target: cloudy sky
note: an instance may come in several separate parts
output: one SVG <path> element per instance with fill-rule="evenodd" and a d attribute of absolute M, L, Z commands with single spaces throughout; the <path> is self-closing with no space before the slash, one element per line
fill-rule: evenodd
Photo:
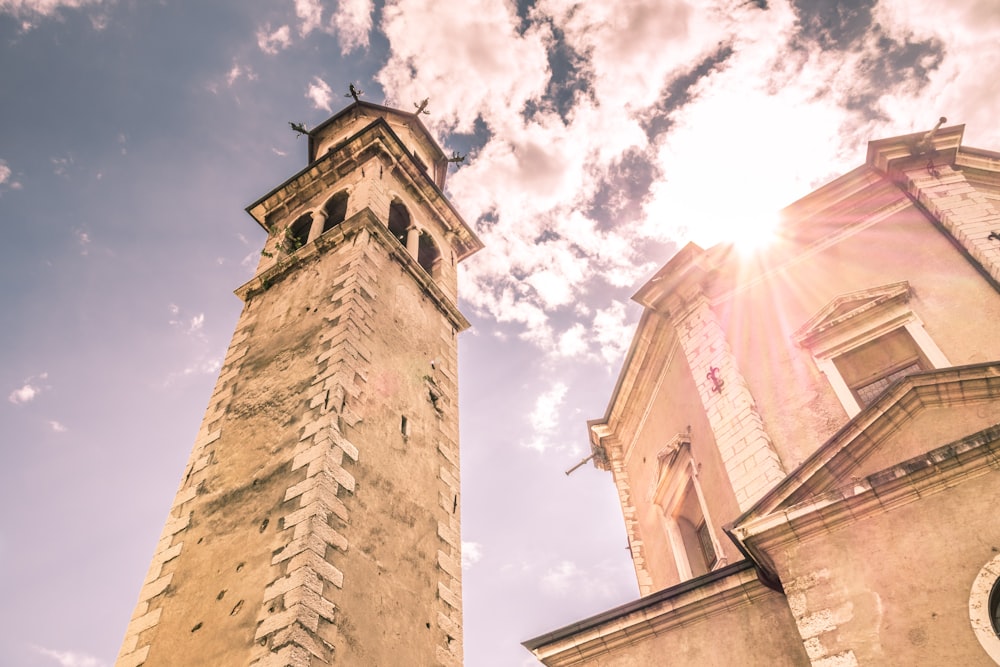
<path fill-rule="evenodd" d="M 109 667 L 116 653 L 241 306 L 231 291 L 252 275 L 264 234 L 242 209 L 304 166 L 306 143 L 287 128 L 290 120 L 313 126 L 345 106 L 348 83 L 359 85 L 366 100 L 408 109 L 430 97 L 425 122 L 445 147 L 469 156 L 450 176 L 449 195 L 488 246 L 464 266 L 461 306 L 473 324 L 460 343 L 467 665 L 480 667 L 535 664 L 519 642 L 637 596 L 611 476 L 586 466 L 568 477 L 562 473 L 587 454 L 585 419 L 602 416 L 639 311 L 628 297 L 682 242 L 760 241 L 778 209 L 862 161 L 867 140 L 931 128 L 940 115 L 967 125 L 966 144 L 1000 150 L 997 118 L 1000 62 L 1000 6 L 993 0 L 625 0 L 611 1 L 405 0 L 0 0 L 0 278 L 4 283 L 0 391 L 0 664 L 22 667 Z"/>

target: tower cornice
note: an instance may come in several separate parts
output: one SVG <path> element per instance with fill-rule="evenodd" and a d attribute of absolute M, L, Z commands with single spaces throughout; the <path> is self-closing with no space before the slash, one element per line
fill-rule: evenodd
<path fill-rule="evenodd" d="M 445 225 L 450 244 L 459 262 L 483 248 L 483 244 L 474 231 L 465 221 L 431 177 L 423 169 L 398 135 L 384 118 L 378 117 L 356 133 L 333 146 L 324 154 L 245 209 L 267 232 L 271 233 L 267 220 L 272 211 L 284 206 L 291 210 L 305 205 L 315 193 L 311 187 L 318 178 L 332 171 L 339 175 L 356 168 L 371 156 L 379 156 L 387 162 L 414 197 L 431 208 Z"/>

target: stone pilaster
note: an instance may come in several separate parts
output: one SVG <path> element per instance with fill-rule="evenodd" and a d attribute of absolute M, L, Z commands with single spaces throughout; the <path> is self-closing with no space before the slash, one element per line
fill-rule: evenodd
<path fill-rule="evenodd" d="M 989 238 L 992 232 L 1000 230 L 1000 217 L 995 200 L 975 188 L 960 170 L 944 165 L 931 170 L 923 168 L 906 171 L 903 187 L 933 215 L 939 220 L 941 224 L 995 280 L 1000 281 L 1000 242 Z"/>
<path fill-rule="evenodd" d="M 741 373 L 721 327 L 705 296 L 699 293 L 671 310 L 677 328 L 679 341 L 686 357 L 741 511 L 747 509 L 786 474 L 769 437 L 745 379 Z M 709 375 L 717 368 L 716 375 L 723 383 L 717 391 Z"/>

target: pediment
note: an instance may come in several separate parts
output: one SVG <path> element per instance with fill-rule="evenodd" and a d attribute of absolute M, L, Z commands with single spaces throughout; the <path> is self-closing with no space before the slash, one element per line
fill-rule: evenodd
<path fill-rule="evenodd" d="M 907 280 L 875 287 L 851 292 L 840 295 L 831 300 L 803 325 L 793 336 L 798 345 L 810 347 L 833 331 L 846 327 L 850 327 L 853 323 L 865 320 L 891 309 L 894 305 L 907 303 L 912 292 Z"/>
<path fill-rule="evenodd" d="M 985 429 L 1000 426 L 1000 361 L 931 371 L 908 376 L 863 410 L 735 523 L 742 524 L 771 515 L 781 514 L 839 489 L 852 488 L 861 482 L 889 474 L 898 476 L 927 466 L 921 463 L 929 454 Z"/>

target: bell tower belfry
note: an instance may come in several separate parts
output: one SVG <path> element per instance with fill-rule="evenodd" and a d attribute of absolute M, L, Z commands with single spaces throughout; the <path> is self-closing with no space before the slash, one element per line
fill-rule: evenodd
<path fill-rule="evenodd" d="M 306 667 L 314 665 L 462 665 L 460 515 L 457 380 L 457 334 L 469 325 L 457 308 L 457 264 L 483 246 L 442 193 L 449 162 L 416 115 L 358 101 L 309 132 L 309 165 L 246 209 L 268 234 L 256 276 L 235 291 L 245 304 L 119 654 L 116 667 L 199 665 L 226 667 Z"/>

